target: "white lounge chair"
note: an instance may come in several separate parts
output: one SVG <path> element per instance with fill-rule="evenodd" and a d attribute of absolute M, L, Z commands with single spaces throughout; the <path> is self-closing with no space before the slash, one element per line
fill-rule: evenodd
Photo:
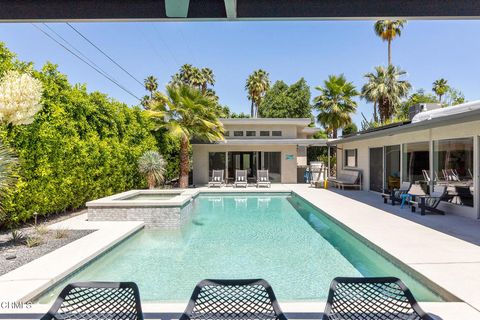
<path fill-rule="evenodd" d="M 245 170 L 236 170 L 235 177 L 234 187 L 242 186 L 246 188 L 248 184 L 247 179 L 247 171 Z"/>
<path fill-rule="evenodd" d="M 271 183 L 269 180 L 269 174 L 268 170 L 257 170 L 257 188 L 261 186 L 271 187 Z"/>
<path fill-rule="evenodd" d="M 224 178 L 224 170 L 212 170 L 212 176 L 211 180 L 208 184 L 208 187 L 222 187 L 224 184 L 225 183 Z"/>

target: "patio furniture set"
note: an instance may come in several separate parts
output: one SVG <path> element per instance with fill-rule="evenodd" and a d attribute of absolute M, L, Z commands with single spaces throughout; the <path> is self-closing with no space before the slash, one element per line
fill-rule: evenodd
<path fill-rule="evenodd" d="M 224 175 L 224 170 L 212 170 L 212 175 L 211 180 L 208 184 L 208 187 L 222 187 L 227 185 Z M 257 170 L 257 174 L 256 185 L 257 188 L 262 187 L 271 187 L 271 184 L 269 176 L 269 170 Z M 247 187 L 248 183 L 247 170 L 236 170 L 235 175 L 235 179 L 232 185 L 235 187 Z"/>
<path fill-rule="evenodd" d="M 413 320 L 433 320 L 433 318 L 422 310 L 410 291 L 401 280 L 392 277 L 370 278 L 350 278 L 340 277 L 334 279 L 331 284 L 326 305 L 322 320 L 368 320 L 372 319 L 381 320 L 385 319 L 394 320 L 408 319 Z M 272 288 L 265 280 L 257 279 L 247 280 L 204 280 L 197 284 L 185 310 L 179 320 L 191 320 L 195 319 L 210 320 L 250 319 L 255 320 L 287 320 L 287 316 L 282 311 Z M 40 320 L 67 319 L 117 319 L 140 320 L 144 319 L 141 306 L 139 289 L 135 283 L 131 282 L 118 283 L 114 282 L 87 282 L 70 284 L 64 288 L 49 311 Z"/>
<path fill-rule="evenodd" d="M 393 206 L 396 202 L 400 203 L 402 209 L 406 203 L 411 207 L 411 211 L 414 212 L 419 208 L 421 215 L 425 215 L 427 211 L 434 213 L 443 215 L 445 214 L 443 210 L 437 209 L 440 202 L 447 199 L 447 187 L 444 185 L 435 185 L 429 195 L 425 193 L 419 184 L 413 184 L 409 182 L 402 182 L 400 188 L 394 189 L 390 192 L 386 189 L 382 195 L 385 204 L 390 200 Z"/>

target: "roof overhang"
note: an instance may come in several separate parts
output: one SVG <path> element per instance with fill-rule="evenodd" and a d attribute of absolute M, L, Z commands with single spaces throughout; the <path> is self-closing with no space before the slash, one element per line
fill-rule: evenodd
<path fill-rule="evenodd" d="M 431 129 L 436 127 L 466 123 L 480 120 L 480 109 L 476 109 L 471 111 L 448 115 L 449 116 L 435 118 L 414 123 L 393 127 L 388 129 L 375 131 L 364 133 L 359 133 L 359 134 L 343 138 L 329 140 L 327 144 L 330 145 L 337 145 L 339 144 L 376 138 L 388 136 L 393 136 L 397 134 L 405 133 L 423 130 Z"/>
<path fill-rule="evenodd" d="M 192 20 L 261 20 L 342 19 L 376 19 L 382 17 L 402 17 L 410 19 L 441 18 L 480 18 L 480 3 L 476 0 L 444 0 L 430 1 L 420 0 L 398 1 L 372 0 L 267 0 L 121 0 L 64 0 L 60 1 L 44 0 L 24 0 L 20 1 L 0 0 L 0 20 L 7 21 L 85 21 L 112 20 L 119 21 L 124 20 L 136 21 L 155 20 L 159 21 Z"/>
<path fill-rule="evenodd" d="M 311 118 L 223 118 L 218 120 L 225 125 L 253 125 L 251 124 L 260 125 L 285 125 L 308 126 L 311 122 Z"/>
<path fill-rule="evenodd" d="M 277 145 L 285 145 L 308 146 L 327 146 L 327 140 L 323 139 L 226 139 L 226 140 L 208 143 L 197 142 L 193 142 L 193 144 L 198 145 L 230 145 L 239 146 L 248 145 L 264 146 Z"/>

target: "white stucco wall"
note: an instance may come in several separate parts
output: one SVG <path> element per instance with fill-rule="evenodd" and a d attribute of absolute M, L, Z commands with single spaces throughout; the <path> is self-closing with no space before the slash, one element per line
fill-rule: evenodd
<path fill-rule="evenodd" d="M 209 152 L 221 152 L 248 151 L 277 152 L 281 152 L 281 183 L 297 183 L 297 145 L 249 145 L 245 146 L 231 145 L 192 145 L 193 156 L 192 154 L 193 166 L 193 183 L 197 185 L 207 184 L 209 180 L 208 156 Z M 289 160 L 286 159 L 286 155 L 293 155 L 293 159 Z"/>
<path fill-rule="evenodd" d="M 357 168 L 363 171 L 363 186 L 364 190 L 369 190 L 370 181 L 369 162 L 369 148 L 381 147 L 391 145 L 400 145 L 406 143 L 430 141 L 448 139 L 473 137 L 474 139 L 475 190 L 475 207 L 473 208 L 445 203 L 441 203 L 444 209 L 454 213 L 476 219 L 479 214 L 479 176 L 480 173 L 479 156 L 478 136 L 480 136 L 480 121 L 473 121 L 471 122 L 447 126 L 441 126 L 436 128 L 412 132 L 389 135 L 387 130 L 384 137 L 382 137 L 342 143 L 337 144 L 337 163 L 339 169 L 344 169 L 344 149 L 357 149 L 358 164 Z"/>

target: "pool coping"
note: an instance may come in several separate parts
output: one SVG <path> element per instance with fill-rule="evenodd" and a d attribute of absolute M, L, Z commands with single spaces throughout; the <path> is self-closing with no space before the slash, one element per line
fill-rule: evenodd
<path fill-rule="evenodd" d="M 52 286 L 134 233 L 144 227 L 142 222 L 103 222 L 85 221 L 86 215 L 81 215 L 53 225 L 49 228 L 92 229 L 96 231 L 0 277 L 0 301 L 27 301 L 31 299 Z M 473 309 L 480 320 L 480 302 L 467 296 L 456 287 L 451 287 L 448 282 L 442 281 L 446 276 L 451 277 L 451 270 L 446 273 L 431 271 L 422 264 L 417 262 L 413 263 L 404 258 L 401 251 L 390 247 L 391 243 L 379 242 L 375 235 L 368 230 L 364 230 L 362 223 L 358 224 L 345 218 L 345 207 L 324 206 L 325 195 L 347 199 L 353 203 L 357 208 L 363 206 L 370 210 L 376 210 L 385 214 L 383 210 L 374 208 L 350 198 L 320 189 L 314 189 L 304 185 L 273 185 L 268 189 L 258 189 L 254 188 L 246 189 L 223 188 L 217 189 L 209 188 L 185 189 L 193 198 L 202 193 L 279 193 L 292 192 L 323 212 L 335 222 L 353 233 L 361 239 L 365 239 L 365 243 L 381 253 L 398 261 L 400 266 L 406 266 L 420 276 L 421 281 L 426 280 L 427 284 L 434 284 L 434 291 L 437 286 L 456 297 L 460 298 L 463 302 L 453 302 L 419 303 L 423 305 L 443 305 L 440 309 L 444 309 L 446 305 L 455 306 L 464 305 L 461 309 Z M 420 229 L 428 235 L 434 232 L 435 238 L 443 238 L 447 241 L 453 241 L 455 246 L 468 246 L 470 251 L 473 245 L 443 233 L 387 213 L 388 217 L 404 228 L 405 224 L 412 229 Z M 70 257 L 59 264 L 53 257 Z M 462 285 L 477 287 L 470 281 Z M 151 305 L 168 306 L 168 302 Z M 439 264 L 449 264 L 453 261 L 446 261 Z M 480 248 L 476 246 L 478 253 L 480 258 Z M 48 266 L 46 274 L 41 273 Z M 297 302 L 301 305 L 306 303 Z M 1 309 L 0 314 L 5 312 Z M 47 305 L 37 305 L 43 307 Z"/>
<path fill-rule="evenodd" d="M 5 301 L 12 302 L 20 301 L 27 302 L 34 298 L 66 277 L 139 230 L 144 227 L 144 223 L 136 221 L 120 222 L 94 222 L 86 221 L 86 213 L 67 220 L 50 225 L 48 229 L 91 230 L 95 231 L 30 262 L 1 276 L 0 277 L 0 303 Z"/>
<path fill-rule="evenodd" d="M 135 189 L 110 196 L 90 201 L 86 203 L 86 208 L 118 208 L 141 207 L 182 207 L 192 200 L 200 191 L 197 189 Z M 170 199 L 154 200 L 125 200 L 123 199 L 142 194 L 152 194 L 150 193 L 169 194 L 177 194 L 176 196 Z"/>

